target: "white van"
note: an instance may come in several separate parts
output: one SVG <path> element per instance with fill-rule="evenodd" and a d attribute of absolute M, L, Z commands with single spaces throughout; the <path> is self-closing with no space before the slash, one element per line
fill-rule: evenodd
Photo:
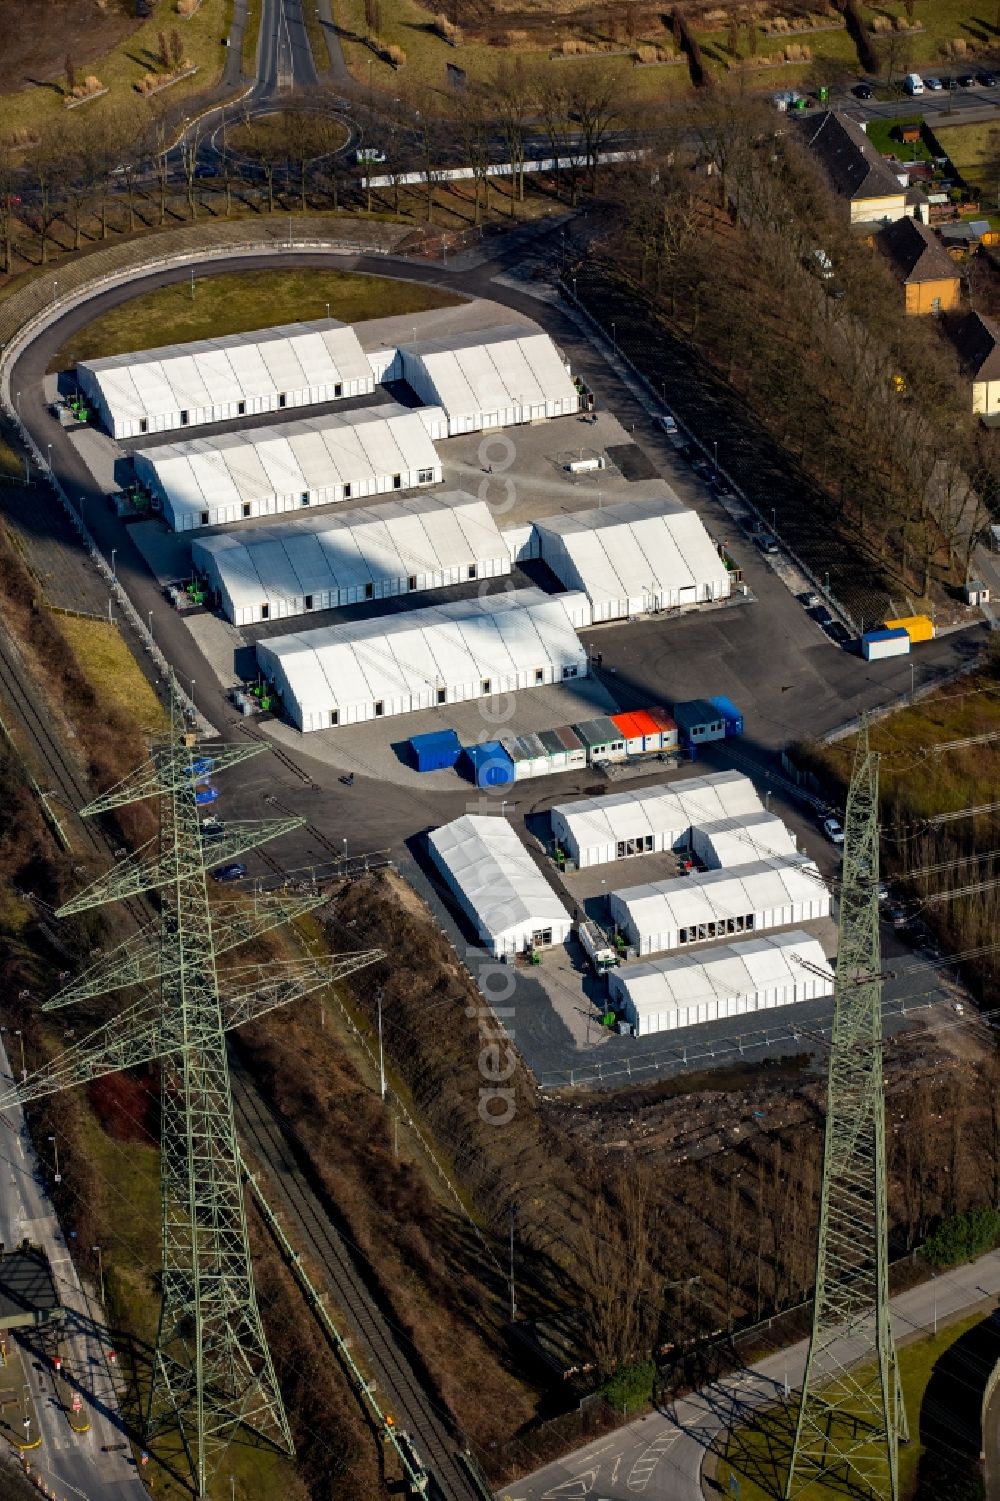
<path fill-rule="evenodd" d="M 911 96 L 915 96 L 922 95 L 925 91 L 925 85 L 920 75 L 916 73 L 911 73 L 906 76 L 904 84 L 905 91 Z"/>

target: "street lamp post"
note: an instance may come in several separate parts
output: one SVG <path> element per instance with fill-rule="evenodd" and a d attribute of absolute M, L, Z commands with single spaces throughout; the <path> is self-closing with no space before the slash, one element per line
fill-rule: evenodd
<path fill-rule="evenodd" d="M 718 441 L 713 439 L 713 474 L 716 479 L 718 476 Z"/>
<path fill-rule="evenodd" d="M 613 340 L 613 351 L 616 355 L 617 353 L 616 323 L 613 321 L 611 325 Z"/>
<path fill-rule="evenodd" d="M 54 1183 L 61 1183 L 61 1174 L 59 1170 L 58 1147 L 57 1137 L 53 1134 L 49 1134 L 48 1141 L 53 1144 L 54 1158 Z"/>
<path fill-rule="evenodd" d="M 377 993 L 377 1010 L 379 1057 L 380 1097 L 384 1103 L 386 1095 L 386 1084 L 384 1062 L 382 1019 L 382 993 L 380 989 Z"/>
<path fill-rule="evenodd" d="M 113 579 L 116 578 L 116 566 L 115 562 L 117 549 L 112 547 L 110 556 L 111 560 L 111 570 Z"/>
<path fill-rule="evenodd" d="M 153 612 L 151 609 L 148 613 L 148 629 L 151 643 L 153 639 Z"/>
<path fill-rule="evenodd" d="M 100 1299 L 102 1306 L 105 1301 L 105 1288 L 103 1268 L 103 1255 L 102 1246 L 98 1244 L 93 1246 L 92 1251 L 97 1254 L 98 1260 L 100 1291 Z"/>
<path fill-rule="evenodd" d="M 22 1081 L 27 1078 L 27 1073 L 25 1059 L 24 1040 L 23 1031 L 20 1029 L 15 1029 L 14 1035 L 19 1039 Z"/>
<path fill-rule="evenodd" d="M 329 321 L 330 317 L 330 303 L 327 301 L 325 304 L 326 312 L 326 316 Z"/>
<path fill-rule="evenodd" d="M 911 660 L 910 667 L 911 682 L 910 697 L 910 702 L 913 703 L 915 695 L 915 667 L 913 662 Z"/>
<path fill-rule="evenodd" d="M 772 531 L 776 533 L 776 507 L 772 506 Z"/>
<path fill-rule="evenodd" d="M 52 445 L 50 441 L 47 445 L 47 465 L 50 475 L 52 471 L 51 455 L 52 449 Z"/>

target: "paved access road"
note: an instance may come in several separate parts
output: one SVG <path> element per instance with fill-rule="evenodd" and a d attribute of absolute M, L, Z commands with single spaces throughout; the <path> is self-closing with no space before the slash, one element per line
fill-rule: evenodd
<path fill-rule="evenodd" d="M 804 1341 L 707 1387 L 673 1406 L 600 1438 L 556 1462 L 498 1492 L 498 1501 L 582 1501 L 591 1496 L 601 1501 L 703 1501 L 701 1470 L 706 1453 L 724 1428 L 744 1422 L 750 1412 L 782 1398 L 787 1384 L 793 1389 L 801 1382 L 807 1346 Z M 978 1261 L 940 1275 L 892 1300 L 893 1326 L 897 1344 L 911 1335 L 929 1333 L 938 1321 L 946 1321 L 993 1301 L 1000 1295 L 1000 1252 L 994 1251 Z M 854 1353 L 850 1340 L 841 1349 L 848 1359 Z M 918 1414 L 909 1414 L 912 1425 Z"/>
<path fill-rule="evenodd" d="M 62 1331 L 65 1385 L 82 1396 L 82 1409 L 75 1419 L 79 1426 L 89 1419 L 90 1427 L 86 1433 L 73 1432 L 57 1395 L 50 1363 L 30 1344 L 24 1350 L 25 1367 L 32 1371 L 31 1384 L 43 1444 L 29 1455 L 33 1473 L 48 1481 L 51 1495 L 94 1498 L 103 1501 L 141 1501 L 146 1493 L 135 1468 L 129 1444 L 122 1452 L 104 1453 L 104 1446 L 125 1442 L 108 1356 L 109 1346 L 98 1308 L 82 1289 L 61 1228 L 43 1186 L 42 1170 L 19 1104 L 7 1104 L 0 1122 L 0 1239 L 10 1247 L 27 1238 L 46 1249 L 66 1313 Z M 7 1057 L 0 1042 L 0 1089 L 5 1095 L 13 1080 Z"/>

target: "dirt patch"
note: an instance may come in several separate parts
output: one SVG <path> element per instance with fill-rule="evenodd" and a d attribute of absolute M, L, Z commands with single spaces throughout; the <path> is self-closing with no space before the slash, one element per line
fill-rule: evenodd
<path fill-rule="evenodd" d="M 110 50 L 142 24 L 133 17 L 133 7 L 129 0 L 26 0 L 0 0 L 0 34 L 5 39 L 0 51 L 0 91 L 13 91 L 39 86 L 50 87 L 65 76 L 65 61 L 68 56 L 77 61 L 93 59 Z"/>

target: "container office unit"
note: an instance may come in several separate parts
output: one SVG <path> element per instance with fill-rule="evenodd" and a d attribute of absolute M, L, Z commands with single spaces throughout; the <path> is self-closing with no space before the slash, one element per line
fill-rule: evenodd
<path fill-rule="evenodd" d="M 432 832 L 428 837 L 430 853 L 459 906 L 472 923 L 481 941 L 496 958 L 565 942 L 573 927 L 570 914 L 543 876 L 509 822 L 500 817 L 466 815 Z"/>
<path fill-rule="evenodd" d="M 124 439 L 369 394 L 375 390 L 374 376 L 354 330 L 333 320 L 317 320 L 80 362 L 76 370 L 77 383 L 114 439 Z"/>
<path fill-rule="evenodd" d="M 780 860 L 798 853 L 793 835 L 779 817 L 765 811 L 691 826 L 691 849 L 698 861 L 708 868 L 729 868 L 760 860 Z"/>
<path fill-rule="evenodd" d="M 461 746 L 456 732 L 451 728 L 411 737 L 410 742 L 411 757 L 416 770 L 421 773 L 454 768 L 461 753 Z"/>
<path fill-rule="evenodd" d="M 613 722 L 625 738 L 626 752 L 628 756 L 632 756 L 660 752 L 663 744 L 663 731 L 656 721 L 647 711 L 636 711 L 614 714 L 610 716 Z"/>
<path fill-rule="evenodd" d="M 699 943 L 798 924 L 831 915 L 831 897 L 814 864 L 802 855 L 775 862 L 752 862 L 737 867 L 705 871 L 612 892 L 609 898 L 611 917 L 639 955 L 675 950 Z"/>
<path fill-rule="evenodd" d="M 911 647 L 911 639 L 908 632 L 904 628 L 876 630 L 865 634 L 861 637 L 862 654 L 865 660 L 881 660 L 909 654 Z"/>
<path fill-rule="evenodd" d="M 724 722 L 726 738 L 740 736 L 744 733 L 744 721 L 742 712 L 726 695 L 714 695 L 707 701 L 721 713 Z"/>
<path fill-rule="evenodd" d="M 729 572 L 699 517 L 670 495 L 544 518 L 535 522 L 541 556 L 566 588 L 583 590 L 591 601 L 595 622 L 726 599 L 732 590 Z"/>
<path fill-rule="evenodd" d="M 608 972 L 609 995 L 638 1036 L 686 1028 L 833 995 L 834 974 L 819 942 L 802 930 L 765 937 L 758 937 L 675 957 L 631 963 Z"/>
<path fill-rule="evenodd" d="M 546 594 L 538 588 L 486 596 L 263 640 L 256 644 L 258 667 L 279 695 L 286 713 L 300 730 L 309 732 L 588 676 L 588 660 L 575 631 L 588 606 L 582 596 Z"/>
<path fill-rule="evenodd" d="M 885 630 L 892 631 L 900 629 L 905 630 L 912 644 L 919 644 L 934 639 L 936 632 L 936 628 L 930 616 L 922 615 L 913 616 L 884 621 Z"/>
<path fill-rule="evenodd" d="M 466 747 L 462 752 L 459 767 L 477 787 L 504 787 L 513 785 L 515 778 L 513 762 L 507 750 L 500 741 L 494 740 Z"/>
<path fill-rule="evenodd" d="M 679 730 L 676 722 L 670 714 L 661 706 L 650 706 L 646 711 L 659 730 L 661 737 L 661 749 L 675 751 L 679 746 Z"/>
<path fill-rule="evenodd" d="M 392 403 L 339 414 L 327 414 L 280 425 L 186 440 L 137 452 L 133 460 L 138 481 L 162 502 L 165 518 L 175 531 L 183 531 L 417 488 L 441 482 L 442 466 L 419 414 Z"/>
<path fill-rule="evenodd" d="M 568 415 L 579 411 L 579 396 L 566 364 L 548 335 L 526 325 L 501 325 L 403 344 L 400 349 L 401 373 L 421 401 L 444 412 L 448 436 Z"/>
<path fill-rule="evenodd" d="M 609 716 L 599 716 L 593 719 L 574 724 L 572 728 L 586 749 L 588 764 L 594 764 L 603 761 L 615 762 L 624 760 L 626 755 L 625 741 L 617 727 Z"/>
<path fill-rule="evenodd" d="M 374 507 L 309 516 L 196 539 L 192 547 L 193 565 L 218 597 L 224 615 L 238 626 L 464 583 L 508 574 L 512 565 L 488 504 L 466 493 L 405 496 Z"/>
<path fill-rule="evenodd" d="M 751 781 L 736 771 L 728 771 L 632 790 L 627 790 L 557 805 L 550 811 L 554 837 L 579 869 L 641 854 L 688 847 L 693 824 L 710 824 L 724 818 L 740 819 L 764 811 Z"/>
<path fill-rule="evenodd" d="M 566 757 L 565 770 L 576 770 L 585 768 L 587 764 L 587 754 L 586 747 L 571 726 L 560 726 L 550 733 L 559 741 L 565 752 Z"/>
<path fill-rule="evenodd" d="M 674 704 L 673 714 L 678 726 L 682 744 L 687 748 L 693 748 L 699 744 L 724 739 L 726 734 L 726 720 L 720 710 L 708 700 L 698 699 Z"/>

